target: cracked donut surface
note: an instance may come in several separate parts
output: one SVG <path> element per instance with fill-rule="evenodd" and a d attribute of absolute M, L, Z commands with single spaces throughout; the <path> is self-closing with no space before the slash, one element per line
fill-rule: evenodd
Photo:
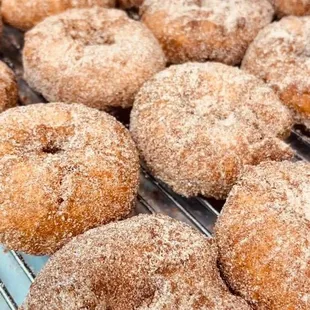
<path fill-rule="evenodd" d="M 89 9 L 72 9 L 56 16 L 49 17 L 25 34 L 25 46 L 23 52 L 23 61 L 25 73 L 25 78 L 31 87 L 42 94 L 49 101 L 76 102 L 100 109 L 106 109 L 110 107 L 130 107 L 138 90 L 144 82 L 165 67 L 165 56 L 158 42 L 149 29 L 141 23 L 130 19 L 125 12 L 114 9 L 93 8 Z"/>
<path fill-rule="evenodd" d="M 89 231 L 77 237 L 55 254 L 40 273 L 31 288 L 28 297 L 21 309 L 26 310 L 38 309 L 43 310 L 70 310 L 83 309 L 118 310 L 157 310 L 161 309 L 170 310 L 251 310 L 244 300 L 231 294 L 220 277 L 216 264 L 217 250 L 215 243 L 194 229 L 182 223 L 162 215 L 141 215 L 117 223 L 113 223 Z"/>
<path fill-rule="evenodd" d="M 88 229 L 126 216 L 133 208 L 138 185 L 139 163 L 135 146 L 127 130 L 111 116 L 103 112 L 76 104 L 50 103 L 52 104 L 38 104 L 25 107 L 19 107 L 3 112 L 0 117 L 0 241 L 8 248 L 22 251 L 33 254 L 51 254 L 74 236 Z"/>

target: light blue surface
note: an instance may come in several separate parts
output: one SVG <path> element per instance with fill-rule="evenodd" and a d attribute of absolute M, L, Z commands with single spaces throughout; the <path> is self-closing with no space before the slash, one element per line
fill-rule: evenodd
<path fill-rule="evenodd" d="M 0 295 L 0 309 L 3 310 L 10 310 L 10 309 L 3 298 L 1 294 Z"/>
<path fill-rule="evenodd" d="M 33 256 L 21 253 L 24 259 L 27 264 L 31 269 L 35 275 L 41 270 L 46 263 L 48 259 L 48 257 L 46 256 Z"/>
<path fill-rule="evenodd" d="M 5 252 L 3 248 L 0 245 L 0 278 L 4 284 L 10 294 L 13 298 L 17 305 L 21 305 L 25 298 L 31 285 L 31 281 L 24 272 L 14 257 L 11 252 Z M 36 257 L 22 254 L 22 256 L 29 267 L 30 267 L 34 274 L 37 274 L 39 270 L 43 267 L 47 260 L 47 257 Z M 9 309 L 6 304 L 4 300 L 0 294 L 0 310 L 5 310 Z"/>

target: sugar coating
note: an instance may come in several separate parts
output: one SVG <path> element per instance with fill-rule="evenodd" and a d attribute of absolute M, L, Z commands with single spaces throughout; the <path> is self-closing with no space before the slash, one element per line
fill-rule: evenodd
<path fill-rule="evenodd" d="M 200 194 L 221 199 L 225 198 L 245 164 L 256 164 L 267 159 L 280 160 L 292 157 L 292 151 L 281 139 L 288 134 L 293 120 L 288 110 L 279 100 L 272 90 L 257 78 L 233 67 L 218 63 L 209 62 L 204 64 L 196 63 L 189 63 L 173 66 L 159 73 L 152 79 L 145 83 L 136 97 L 131 116 L 130 129 L 142 157 L 154 175 L 168 184 L 177 192 L 185 196 L 194 196 Z"/>
<path fill-rule="evenodd" d="M 139 163 L 136 149 L 127 129 L 110 115 L 78 104 L 67 105 L 62 103 L 52 103 L 50 104 L 39 104 L 13 108 L 0 114 L 0 242 L 9 248 L 39 255 L 53 253 L 74 236 L 99 225 L 127 216 L 133 208 L 138 187 L 139 173 Z"/>
<path fill-rule="evenodd" d="M 297 122 L 303 122 L 310 119 L 310 83 L 308 77 L 310 73 L 310 17 L 298 17 L 290 16 L 273 23 L 264 28 L 258 35 L 248 49 L 242 63 L 242 69 L 257 76 L 262 79 L 272 87 L 278 94 L 281 100 L 294 111 Z"/>
<path fill-rule="evenodd" d="M 140 11 L 142 17 L 142 21 L 151 29 L 161 44 L 170 63 L 182 63 L 188 61 L 198 61 L 213 60 L 233 65 L 240 63 L 249 44 L 255 37 L 260 29 L 272 21 L 273 13 L 273 9 L 268 0 L 232 0 L 228 1 L 222 0 L 173 0 L 169 1 L 163 0 L 145 0 L 142 5 Z"/>
<path fill-rule="evenodd" d="M 162 215 L 141 215 L 136 217 L 91 230 L 75 238 L 54 255 L 37 277 L 21 310 L 65 310 L 87 309 L 114 310 L 157 310 L 161 309 L 170 310 L 187 310 L 191 309 L 208 310 L 242 310 L 251 309 L 242 299 L 231 294 L 220 277 L 216 265 L 217 251 L 215 243 L 187 225 Z"/>
<path fill-rule="evenodd" d="M 136 93 L 144 82 L 156 73 L 165 67 L 165 58 L 160 46 L 150 31 L 142 23 L 129 19 L 124 11 L 112 9 L 92 8 L 90 9 L 72 9 L 56 16 L 49 17 L 26 33 L 23 60 L 26 80 L 32 88 L 41 93 L 49 101 L 76 102 L 100 109 L 105 109 L 112 106 L 128 107 L 132 105 Z"/>
<path fill-rule="evenodd" d="M 295 15 L 300 16 L 309 15 L 310 13 L 310 0 L 269 0 L 270 3 L 274 6 L 275 10 L 276 13 L 278 17 L 282 17 L 286 15 Z"/>
<path fill-rule="evenodd" d="M 18 89 L 14 73 L 13 72 L 4 62 L 0 61 L 0 112 L 17 105 L 18 97 Z"/>
<path fill-rule="evenodd" d="M 272 309 L 276 310 L 303 309 L 310 309 L 310 236 L 309 232 L 310 210 L 310 164 L 305 162 L 294 163 L 286 161 L 281 163 L 271 162 L 263 163 L 255 167 L 247 167 L 238 182 L 233 188 L 230 194 L 216 225 L 216 237 L 220 253 L 219 260 L 222 273 L 232 289 L 254 305 L 256 309 Z"/>
<path fill-rule="evenodd" d="M 31 28 L 48 16 L 54 15 L 62 12 L 68 9 L 73 8 L 84 8 L 97 6 L 110 8 L 115 6 L 115 0 L 2 0 L 1 13 L 3 17 L 5 22 L 15 27 L 23 30 L 27 30 Z"/>

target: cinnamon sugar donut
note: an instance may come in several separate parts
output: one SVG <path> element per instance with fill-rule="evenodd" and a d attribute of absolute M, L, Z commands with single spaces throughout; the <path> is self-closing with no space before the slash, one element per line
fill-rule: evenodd
<path fill-rule="evenodd" d="M 18 97 L 18 89 L 14 74 L 13 72 L 4 62 L 0 61 L 0 112 L 17 105 Z"/>
<path fill-rule="evenodd" d="M 232 0 L 228 1 L 222 0 L 172 0 L 168 1 L 164 0 L 145 0 L 141 8 L 142 21 L 149 27 L 160 42 L 170 63 L 182 63 L 188 61 L 199 61 L 212 60 L 221 62 L 232 65 L 240 63 L 249 44 L 255 37 L 260 29 L 271 22 L 274 10 L 268 0 Z"/>
<path fill-rule="evenodd" d="M 269 0 L 270 3 L 274 6 L 277 16 L 280 17 L 287 15 L 295 15 L 299 16 L 310 15 L 310 0 Z"/>
<path fill-rule="evenodd" d="M 261 31 L 250 46 L 242 63 L 242 69 L 259 77 L 271 86 L 279 95 L 282 101 L 294 111 L 298 119 L 310 119 L 310 83 L 309 79 L 310 71 L 310 17 L 295 17 L 291 16 L 282 19 L 269 25 Z"/>
<path fill-rule="evenodd" d="M 0 114 L 0 242 L 9 248 L 33 254 L 51 254 L 74 236 L 83 232 L 90 228 L 124 217 L 132 210 L 138 186 L 139 164 L 136 149 L 128 132 L 120 123 L 106 113 L 77 104 L 68 105 L 61 103 L 39 104 L 13 108 Z"/>
<path fill-rule="evenodd" d="M 155 176 L 161 179 L 169 185 L 177 192 L 185 196 L 192 196 L 200 194 L 217 198 L 225 198 L 235 181 L 240 171 L 245 164 L 256 164 L 267 159 L 280 160 L 292 157 L 292 152 L 286 144 L 280 139 L 288 133 L 292 122 L 290 114 L 286 107 L 281 103 L 271 89 L 258 79 L 236 68 L 222 64 L 209 62 L 204 64 L 198 63 L 190 63 L 172 66 L 156 75 L 143 86 L 137 96 L 132 111 L 130 129 L 142 157 Z"/>
<path fill-rule="evenodd" d="M 288 162 L 277 163 L 273 162 L 268 162 L 255 167 L 247 167 L 242 177 L 233 188 L 226 203 L 216 226 L 216 235 L 220 253 L 219 260 L 222 273 L 232 289 L 251 303 L 257 309 L 289 310 L 294 309 L 306 310 L 310 308 L 310 224 L 310 164 L 303 162 L 296 163 Z"/>
<path fill-rule="evenodd" d="M 216 265 L 217 251 L 215 243 L 187 225 L 164 216 L 141 215 L 130 219 L 91 230 L 75 238 L 52 257 L 36 279 L 21 310 L 39 309 L 44 310 L 108 309 L 115 310 L 156 310 L 160 309 L 171 310 L 188 310 L 192 309 L 207 310 L 240 310 L 251 309 L 244 300 L 231 294 L 220 277 Z"/>
<path fill-rule="evenodd" d="M 84 8 L 97 6 L 104 7 L 115 7 L 115 0 L 2 0 L 1 12 L 5 22 L 15 27 L 23 30 L 27 30 L 31 28 L 41 21 L 45 18 L 49 16 L 57 14 L 71 8 Z"/>
<path fill-rule="evenodd" d="M 43 95 L 49 101 L 78 102 L 95 108 L 104 109 L 108 107 L 130 107 L 138 90 L 145 81 L 158 71 L 165 67 L 165 60 L 164 55 L 157 41 L 149 30 L 141 23 L 128 18 L 125 12 L 113 9 L 93 8 L 91 9 L 76 9 L 70 10 L 56 16 L 49 17 L 35 27 L 26 34 L 23 55 L 25 77 L 30 86 Z"/>

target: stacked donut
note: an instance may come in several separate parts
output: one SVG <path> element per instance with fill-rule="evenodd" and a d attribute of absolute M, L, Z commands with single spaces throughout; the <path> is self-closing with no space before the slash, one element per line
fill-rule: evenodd
<path fill-rule="evenodd" d="M 18 100 L 17 83 L 13 73 L 4 63 L 0 63 L 0 236 L 0 242 L 8 248 L 36 255 L 54 254 L 35 281 L 21 310 L 40 309 L 169 310 L 310 309 L 309 209 L 310 164 L 293 162 L 294 152 L 285 141 L 294 122 L 307 123 L 310 119 L 310 87 L 307 77 L 310 70 L 310 16 L 308 0 L 230 0 L 120 0 L 43 0 L 3 1 L 1 11 L 5 23 L 26 32 L 22 58 L 25 79 L 31 88 L 42 95 L 50 103 L 16 107 Z M 209 239 L 188 226 L 165 216 L 158 215 L 129 217 L 134 208 L 139 185 L 139 155 L 148 170 L 178 193 L 186 197 L 201 195 L 227 201 L 217 224 L 215 238 Z M 108 113 L 123 108 L 131 108 L 129 130 Z M 139 20 L 129 17 L 139 8 Z"/>

